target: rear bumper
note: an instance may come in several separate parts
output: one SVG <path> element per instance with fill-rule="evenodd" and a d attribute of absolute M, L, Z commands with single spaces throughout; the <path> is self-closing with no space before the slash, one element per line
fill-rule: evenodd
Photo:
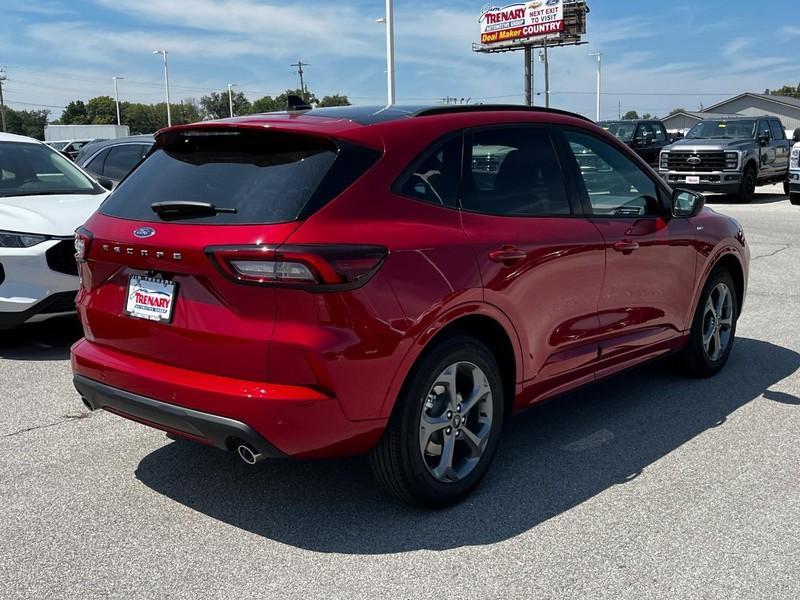
<path fill-rule="evenodd" d="M 347 419 L 337 399 L 315 388 L 244 380 L 184 369 L 128 354 L 83 339 L 73 345 L 71 359 L 76 386 L 92 408 L 103 408 L 127 418 L 221 448 L 230 448 L 231 440 L 242 439 L 269 456 L 320 458 L 346 456 L 365 453 L 378 442 L 386 424 L 386 419 L 351 421 Z"/>
<path fill-rule="evenodd" d="M 170 432 L 177 433 L 221 449 L 233 450 L 238 443 L 245 442 L 267 458 L 280 458 L 285 456 L 260 435 L 247 425 L 236 420 L 173 405 L 135 394 L 103 384 L 76 374 L 73 379 L 75 387 L 87 405 L 93 410 L 103 409 L 127 418 Z"/>

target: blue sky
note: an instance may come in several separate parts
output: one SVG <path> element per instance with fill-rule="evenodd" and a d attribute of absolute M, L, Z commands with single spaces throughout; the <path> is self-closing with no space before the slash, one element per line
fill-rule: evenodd
<path fill-rule="evenodd" d="M 163 100 L 161 61 L 151 50 L 169 48 L 173 100 L 197 97 L 236 82 L 251 99 L 297 86 L 297 76 L 289 65 L 299 59 L 309 63 L 306 82 L 317 95 L 344 93 L 358 104 L 378 104 L 385 100 L 385 47 L 383 26 L 374 22 L 384 11 L 383 0 L 309 0 L 305 2 L 259 0 L 2 0 L 0 27 L 0 65 L 7 66 L 6 99 L 15 108 L 47 107 L 57 117 L 68 100 L 113 93 L 112 76 L 121 76 L 121 99 L 150 102 Z M 800 82 L 800 14 L 795 0 L 717 1 L 590 0 L 588 45 L 554 50 L 551 54 L 552 105 L 594 116 L 595 61 L 586 54 L 597 50 L 605 52 L 603 118 L 615 117 L 619 108 L 662 115 L 677 106 L 695 110 L 744 91 L 757 91 Z M 486 0 L 396 0 L 398 93 L 399 102 L 436 102 L 444 96 L 471 97 L 473 101 L 522 102 L 522 54 L 484 55 L 472 53 L 470 44 L 478 38 L 478 16 Z M 537 67 L 536 88 L 542 90 L 542 69 Z"/>

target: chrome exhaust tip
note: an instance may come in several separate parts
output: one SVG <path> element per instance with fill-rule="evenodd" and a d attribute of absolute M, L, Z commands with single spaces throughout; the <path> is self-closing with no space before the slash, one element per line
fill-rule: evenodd
<path fill-rule="evenodd" d="M 237 452 L 240 458 L 247 464 L 252 466 L 258 463 L 263 459 L 263 455 L 254 449 L 250 446 L 246 444 L 240 444 L 237 448 Z"/>

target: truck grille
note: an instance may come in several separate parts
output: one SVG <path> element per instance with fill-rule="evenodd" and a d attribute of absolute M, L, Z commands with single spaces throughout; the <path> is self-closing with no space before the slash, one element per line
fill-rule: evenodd
<path fill-rule="evenodd" d="M 46 252 L 47 263 L 50 269 L 64 274 L 78 276 L 78 269 L 75 257 L 74 242 L 71 240 L 64 240 L 55 245 Z"/>
<path fill-rule="evenodd" d="M 668 155 L 668 167 L 670 171 L 695 172 L 705 172 L 720 171 L 724 170 L 726 161 L 724 152 L 712 151 L 700 151 L 696 152 L 680 151 L 671 151 Z M 700 163 L 694 164 L 698 158 Z"/>

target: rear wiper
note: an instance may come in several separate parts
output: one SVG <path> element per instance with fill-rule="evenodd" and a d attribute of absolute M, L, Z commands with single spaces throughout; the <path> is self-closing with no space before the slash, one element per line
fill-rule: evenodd
<path fill-rule="evenodd" d="M 156 202 L 151 204 L 151 210 L 165 220 L 173 219 L 209 216 L 213 216 L 217 214 L 235 214 L 238 212 L 236 208 L 222 207 L 218 207 L 212 203 L 187 201 L 168 201 L 164 202 Z"/>

